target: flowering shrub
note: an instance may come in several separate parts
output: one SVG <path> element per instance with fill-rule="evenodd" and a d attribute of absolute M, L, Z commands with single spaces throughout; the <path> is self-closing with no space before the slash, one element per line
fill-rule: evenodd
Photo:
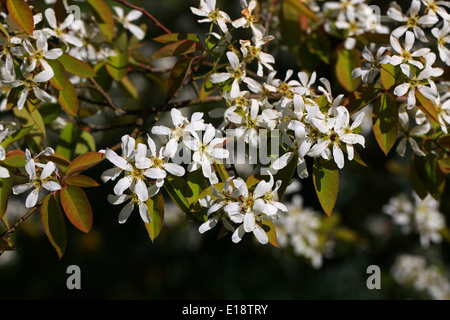
<path fill-rule="evenodd" d="M 409 201 L 405 209 L 401 198 L 390 201 L 385 210 L 399 225 L 419 230 L 422 246 L 441 241 L 445 223 L 436 205 L 443 192 L 450 167 L 448 126 L 450 122 L 449 86 L 445 69 L 450 64 L 449 37 L 449 1 L 412 0 L 406 9 L 392 2 L 382 20 L 380 9 L 364 1 L 240 0 L 240 14 L 235 16 L 220 9 L 221 0 L 201 0 L 191 7 L 191 12 L 205 30 L 203 34 L 170 31 L 146 10 L 122 0 L 115 0 L 112 7 L 103 0 L 63 1 L 28 2 L 23 0 L 2 1 L 0 32 L 1 109 L 4 120 L 0 126 L 0 216 L 7 228 L 1 235 L 1 251 L 15 249 L 10 237 L 27 218 L 39 209 L 45 233 L 61 258 L 66 248 L 65 216 L 81 232 L 90 232 L 95 214 L 84 188 L 109 188 L 108 204 L 121 206 L 118 222 L 124 224 L 136 208 L 153 242 L 158 237 L 164 222 L 164 202 L 170 198 L 187 218 L 197 221 L 200 234 L 218 227 L 219 238 L 230 234 L 231 241 L 237 243 L 250 234 L 260 243 L 278 247 L 292 245 L 296 253 L 310 259 L 314 267 L 321 267 L 323 254 L 333 249 L 333 242 L 319 231 L 321 213 L 301 208 L 301 199 L 287 200 L 293 178 L 311 179 L 323 213 L 332 216 L 338 196 L 340 173 L 349 161 L 367 166 L 359 151 L 365 148 L 370 134 L 386 156 L 395 152 L 402 157 L 410 157 L 410 177 L 417 208 Z M 167 90 L 164 104 L 157 107 L 151 100 L 143 109 L 120 105 L 120 94 L 139 99 L 142 94 L 132 80 L 133 72 L 159 77 Z M 5 215 L 10 198 L 22 194 L 28 211 L 11 227 Z M 300 70 L 295 65 L 280 73 L 274 51 L 284 46 L 298 55 Z M 94 132 L 128 130 L 116 144 L 99 149 Z M 314 69 L 317 62 L 333 66 L 334 74 L 328 79 Z M 159 47 L 147 58 L 140 52 L 148 40 Z M 108 166 L 98 181 L 89 172 L 100 164 Z M 171 57 L 176 61 L 167 69 L 157 67 L 155 61 Z M 193 99 L 183 100 L 183 94 L 191 85 L 197 95 Z M 161 35 L 146 39 L 147 28 L 159 28 Z M 238 170 L 239 165 L 251 166 L 251 173 L 246 175 Z M 106 121 L 101 126 L 90 120 L 95 116 Z M 335 228 L 330 224 L 325 234 L 330 235 Z M 200 106 L 196 112 L 189 112 L 191 106 Z M 368 121 L 370 130 L 364 130 L 363 124 Z M 161 121 L 166 113 L 169 121 Z"/>

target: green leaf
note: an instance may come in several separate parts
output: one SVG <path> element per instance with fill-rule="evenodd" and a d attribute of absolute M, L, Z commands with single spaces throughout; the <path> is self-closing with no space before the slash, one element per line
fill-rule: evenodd
<path fill-rule="evenodd" d="M 14 150 L 7 153 L 5 158 L 3 162 L 6 165 L 10 167 L 22 168 L 25 166 L 26 162 L 25 153 L 21 150 Z"/>
<path fill-rule="evenodd" d="M 57 93 L 57 98 L 62 107 L 67 114 L 72 116 L 76 116 L 78 111 L 79 106 L 79 102 L 76 90 L 72 83 L 69 81 L 66 86 L 64 90 L 55 90 Z"/>
<path fill-rule="evenodd" d="M 60 259 L 61 259 L 65 251 L 67 242 L 66 226 L 65 225 L 64 216 L 60 206 L 54 194 L 48 194 L 44 199 L 41 209 L 41 220 L 46 234 L 50 242 L 55 249 Z"/>
<path fill-rule="evenodd" d="M 89 201 L 86 195 L 83 190 L 79 187 L 75 186 L 66 186 L 61 189 L 60 194 L 60 199 L 62 207 L 66 215 L 73 225 L 81 231 L 87 233 L 89 233 L 92 227 L 93 221 L 93 216 L 91 206 Z"/>
<path fill-rule="evenodd" d="M 94 69 L 87 63 L 67 54 L 63 54 L 62 56 L 58 58 L 58 60 L 64 67 L 66 71 L 72 74 L 77 76 L 86 78 L 95 77 L 96 73 Z"/>
<path fill-rule="evenodd" d="M 26 106 L 20 110 L 17 108 L 13 109 L 14 114 L 21 122 L 23 127 L 31 127 L 30 131 L 34 129 L 45 136 L 46 134 L 46 128 L 40 113 L 36 107 L 31 100 L 27 100 Z M 24 132 L 21 132 L 20 135 L 24 134 Z"/>
<path fill-rule="evenodd" d="M 214 163 L 214 167 L 217 172 L 219 176 L 221 181 L 224 182 L 229 178 L 230 178 L 230 176 L 223 163 L 218 160 L 217 159 Z"/>
<path fill-rule="evenodd" d="M 185 194 L 188 189 L 189 191 L 189 186 L 186 181 L 186 180 L 180 177 L 174 176 L 168 176 L 164 184 L 165 189 L 169 195 L 182 212 L 186 215 L 190 212 L 190 204 L 187 199 Z"/>
<path fill-rule="evenodd" d="M 52 86 L 58 90 L 64 90 L 66 87 L 69 81 L 66 71 L 66 70 L 63 64 L 57 60 L 47 60 L 48 63 L 53 70 L 54 71 L 54 75 L 52 79 L 50 79 L 50 82 Z"/>
<path fill-rule="evenodd" d="M 385 89 L 389 89 L 395 85 L 401 82 L 403 77 L 404 77 L 403 73 L 401 71 L 400 67 L 389 64 L 384 64 L 380 69 L 380 77 L 382 84 Z"/>
<path fill-rule="evenodd" d="M 178 56 L 187 54 L 195 52 L 203 49 L 201 42 L 185 39 L 184 40 L 180 40 L 176 42 L 168 44 L 158 50 L 154 53 L 150 59 L 153 60 L 167 57 Z"/>
<path fill-rule="evenodd" d="M 149 198 L 146 203 L 151 218 L 151 222 L 145 225 L 148 232 L 150 238 L 153 243 L 159 234 L 163 226 L 164 218 L 164 200 L 163 196 L 161 192 L 160 192 L 152 198 Z"/>
<path fill-rule="evenodd" d="M 279 247 L 277 239 L 276 229 L 272 221 L 267 220 L 263 220 L 265 221 L 262 221 L 262 227 L 268 237 L 269 243 L 275 247 Z"/>
<path fill-rule="evenodd" d="M 61 112 L 61 107 L 59 104 L 55 103 L 45 103 L 39 107 L 39 111 L 45 125 L 49 125 L 50 124 L 60 116 Z"/>
<path fill-rule="evenodd" d="M 64 181 L 67 185 L 76 186 L 84 188 L 91 187 L 95 187 L 99 186 L 99 183 L 98 183 L 93 179 L 87 176 L 83 175 L 77 175 L 73 176 L 67 176 Z"/>
<path fill-rule="evenodd" d="M 398 106 L 394 96 L 389 93 L 382 93 L 375 101 L 373 107 L 373 129 L 375 137 L 382 151 L 387 155 L 397 140 L 398 132 Z"/>
<path fill-rule="evenodd" d="M 427 193 L 437 200 L 439 199 L 445 187 L 446 177 L 445 173 L 441 171 L 438 161 L 437 157 L 433 154 L 429 154 L 424 157 L 413 155 L 411 166 L 411 176 L 416 193 L 423 199 Z"/>
<path fill-rule="evenodd" d="M 283 182 L 278 190 L 278 195 L 279 199 L 283 199 L 282 198 L 286 189 L 291 183 L 296 171 L 298 162 L 298 154 L 294 153 L 291 159 L 287 165 L 282 169 L 277 172 L 274 176 L 274 181 L 280 180 Z"/>
<path fill-rule="evenodd" d="M 89 152 L 79 156 L 72 161 L 67 169 L 66 174 L 68 176 L 77 174 L 86 170 L 96 165 L 102 161 L 103 161 L 105 157 L 104 153 L 94 152 Z"/>
<path fill-rule="evenodd" d="M 7 148 L 8 146 L 26 136 L 32 129 L 31 125 L 27 127 L 25 127 L 16 132 L 12 135 L 5 139 L 1 144 L 3 148 Z"/>
<path fill-rule="evenodd" d="M 17 25 L 29 35 L 33 36 L 34 26 L 33 14 L 28 3 L 23 0 L 7 0 L 7 8 L 9 13 L 11 17 L 17 24 Z"/>
<path fill-rule="evenodd" d="M 62 155 L 69 160 L 74 158 L 75 151 L 76 141 L 78 137 L 78 130 L 77 126 L 73 123 L 68 123 L 62 131 L 60 135 L 60 139 L 56 147 L 56 152 Z"/>
<path fill-rule="evenodd" d="M 295 10 L 299 13 L 309 18 L 310 19 L 315 22 L 319 20 L 319 17 L 301 0 L 284 0 L 283 3 L 287 3 L 288 4 Z"/>
<path fill-rule="evenodd" d="M 339 189 L 339 171 L 336 165 L 332 159 L 327 161 L 321 158 L 314 158 L 313 169 L 312 171 L 314 187 L 320 203 L 325 213 L 329 216 L 331 216 L 336 202 Z"/>
<path fill-rule="evenodd" d="M 138 90 L 131 80 L 128 76 L 124 76 L 117 84 L 121 91 L 130 98 L 133 99 L 137 100 L 139 98 L 139 94 Z"/>
<path fill-rule="evenodd" d="M 198 200 L 200 193 L 208 187 L 207 182 L 203 174 L 201 169 L 199 169 L 192 172 L 189 172 L 187 176 L 187 183 L 190 189 L 189 196 L 186 197 L 187 202 L 190 204 L 192 210 L 192 205 Z"/>
<path fill-rule="evenodd" d="M 435 127 L 439 127 L 440 126 L 439 121 L 439 117 L 437 109 L 432 101 L 431 101 L 424 96 L 418 91 L 420 90 L 416 90 L 415 93 L 417 99 L 419 103 L 416 104 L 417 108 L 419 108 L 427 117 Z"/>
<path fill-rule="evenodd" d="M 362 109 L 368 105 L 377 98 L 381 91 L 381 87 L 379 85 L 372 83 L 367 83 L 362 85 L 357 89 L 349 94 L 344 104 L 348 111 L 352 114 Z"/>
<path fill-rule="evenodd" d="M 179 59 L 172 69 L 169 76 L 168 82 L 168 86 L 167 101 L 169 101 L 176 96 L 181 89 L 184 83 L 191 74 L 193 69 L 191 68 L 193 61 L 193 57 L 184 57 Z"/>
<path fill-rule="evenodd" d="M 355 48 L 356 49 L 351 50 L 343 49 L 338 49 L 337 58 L 335 69 L 336 76 L 338 80 L 342 87 L 348 91 L 353 91 L 358 87 L 361 82 L 360 78 L 353 79 L 352 72 L 355 68 L 361 67 L 360 54 L 359 50 Z"/>
<path fill-rule="evenodd" d="M 164 34 L 160 36 L 156 37 L 152 39 L 153 41 L 166 44 L 166 43 L 170 43 L 175 42 L 182 40 L 190 40 L 200 42 L 200 40 L 197 34 L 193 33 L 172 33 L 168 34 Z"/>
<path fill-rule="evenodd" d="M 10 171 L 10 177 L 6 178 L 0 178 L 0 219 L 5 215 L 10 197 L 11 195 L 13 184 L 13 178 Z"/>
<path fill-rule="evenodd" d="M 202 85 L 200 91 L 200 99 L 202 100 L 204 99 L 211 94 L 212 94 L 217 87 L 217 84 L 211 82 L 210 79 L 211 74 L 209 74 Z"/>
<path fill-rule="evenodd" d="M 91 133 L 88 132 L 83 130 L 80 130 L 77 138 L 74 155 L 80 155 L 88 152 L 92 152 L 97 150 L 95 141 Z"/>
<path fill-rule="evenodd" d="M 100 30 L 109 42 L 112 42 L 115 34 L 115 22 L 113 14 L 110 8 L 104 0 L 86 0 L 90 7 Z"/>
<path fill-rule="evenodd" d="M 445 174 L 449 174 L 450 172 L 450 157 L 446 157 L 448 158 L 440 159 L 438 160 L 438 164 L 440 168 L 441 171 Z"/>
<path fill-rule="evenodd" d="M 106 69 L 109 75 L 115 80 L 119 82 L 120 82 L 122 78 L 126 76 L 128 72 L 128 52 L 121 52 L 117 50 L 115 50 L 116 54 L 115 56 L 110 56 L 107 60 Z"/>
<path fill-rule="evenodd" d="M 307 41 L 306 43 L 309 50 L 312 54 L 320 58 L 324 63 L 329 64 L 330 62 L 330 55 L 331 51 L 330 44 L 330 40 L 324 32 L 318 31 L 311 33 L 309 37 L 307 37 Z"/>

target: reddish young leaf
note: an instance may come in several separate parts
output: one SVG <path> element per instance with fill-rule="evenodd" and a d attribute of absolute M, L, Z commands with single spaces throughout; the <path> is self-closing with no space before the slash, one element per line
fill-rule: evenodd
<path fill-rule="evenodd" d="M 87 0 L 90 7 L 100 30 L 108 41 L 112 42 L 114 37 L 115 31 L 115 22 L 113 14 L 110 8 L 104 0 Z"/>
<path fill-rule="evenodd" d="M 70 164 L 66 172 L 67 175 L 74 175 L 81 172 L 86 170 L 96 165 L 102 161 L 105 157 L 104 153 L 94 152 L 90 152 L 83 154 L 74 159 Z"/>
<path fill-rule="evenodd" d="M 87 78 L 96 76 L 96 72 L 94 70 L 90 65 L 85 62 L 78 59 L 72 56 L 67 54 L 63 54 L 62 56 L 58 58 L 58 61 L 63 65 L 67 72 L 68 72 L 77 76 Z"/>
<path fill-rule="evenodd" d="M 177 61 L 177 62 L 172 69 L 169 76 L 168 85 L 167 101 L 169 101 L 176 96 L 186 80 L 192 72 L 192 67 L 193 57 L 184 57 Z"/>
<path fill-rule="evenodd" d="M 49 65 L 50 65 L 54 72 L 54 76 L 53 77 L 50 81 L 51 85 L 58 90 L 64 90 L 68 84 L 69 80 L 67 76 L 66 70 L 62 63 L 61 63 L 57 60 L 48 60 Z"/>
<path fill-rule="evenodd" d="M 61 209 L 60 205 L 56 198 L 54 194 L 48 194 L 44 199 L 41 209 L 41 220 L 46 234 L 50 242 L 55 249 L 60 259 L 61 259 L 65 251 L 67 240 L 65 223 L 63 213 Z"/>
<path fill-rule="evenodd" d="M 57 98 L 60 103 L 62 107 L 68 115 L 76 116 L 78 111 L 79 103 L 78 97 L 75 88 L 71 82 L 69 81 L 66 86 L 64 90 L 56 90 L 57 92 Z"/>
<path fill-rule="evenodd" d="M 83 232 L 87 233 L 91 230 L 93 222 L 93 216 L 91 206 L 89 201 L 86 195 L 82 189 L 76 186 L 67 186 L 62 188 L 60 192 L 60 196 L 61 204 L 63 208 L 66 215 L 73 225 L 77 228 Z"/>
<path fill-rule="evenodd" d="M 167 57 L 178 56 L 198 51 L 199 50 L 203 50 L 203 46 L 200 42 L 187 39 L 184 39 L 167 45 L 161 48 L 152 55 L 151 60 Z"/>
<path fill-rule="evenodd" d="M 12 167 L 16 167 L 20 168 L 25 166 L 26 163 L 25 154 L 22 150 L 12 150 L 14 151 L 9 151 L 6 155 L 5 160 L 2 162 L 6 165 Z"/>
<path fill-rule="evenodd" d="M 17 24 L 17 25 L 29 35 L 33 35 L 34 25 L 33 14 L 28 3 L 23 0 L 7 0 L 7 5 L 8 11 L 11 17 Z"/>
<path fill-rule="evenodd" d="M 8 204 L 9 199 L 11 195 L 13 184 L 13 178 L 11 172 L 9 178 L 0 178 L 0 219 L 3 217 L 6 212 Z"/>
<path fill-rule="evenodd" d="M 175 42 L 182 40 L 189 40 L 201 42 L 197 34 L 193 33 L 171 33 L 169 34 L 164 34 L 160 36 L 153 38 L 153 41 L 166 44 L 166 43 L 170 43 Z"/>
<path fill-rule="evenodd" d="M 95 187 L 99 186 L 99 183 L 98 183 L 93 179 L 87 176 L 83 175 L 76 175 L 74 176 L 69 176 L 64 180 L 67 185 L 69 185 L 81 187 L 85 188 L 88 187 Z"/>

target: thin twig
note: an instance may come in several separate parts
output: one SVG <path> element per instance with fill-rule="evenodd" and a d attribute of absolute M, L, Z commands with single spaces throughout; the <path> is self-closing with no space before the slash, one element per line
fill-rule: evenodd
<path fill-rule="evenodd" d="M 0 238 L 4 238 L 8 237 L 13 233 L 14 233 L 17 228 L 33 214 L 33 213 L 37 211 L 37 210 L 42 204 L 44 200 L 41 200 L 37 205 L 32 208 L 23 216 L 13 225 L 6 231 L 1 235 L 0 234 Z"/>
<path fill-rule="evenodd" d="M 121 115 L 126 113 L 126 111 L 121 108 L 115 104 L 115 103 L 108 94 L 103 89 L 94 78 L 89 78 L 90 82 L 94 85 L 96 90 L 101 93 L 108 103 L 108 104 L 114 111 L 117 115 Z"/>
<path fill-rule="evenodd" d="M 172 33 L 171 31 L 160 22 L 152 15 L 146 10 L 145 9 L 132 4 L 124 0 L 113 0 L 123 5 L 132 9 L 137 10 L 141 12 L 146 16 L 154 23 L 159 27 L 166 33 L 168 34 Z"/>

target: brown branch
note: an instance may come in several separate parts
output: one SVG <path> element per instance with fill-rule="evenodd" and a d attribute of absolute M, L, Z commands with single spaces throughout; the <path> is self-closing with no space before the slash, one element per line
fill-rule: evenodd
<path fill-rule="evenodd" d="M 102 95 L 106 100 L 109 106 L 113 109 L 116 114 L 117 115 L 121 115 L 126 113 L 126 111 L 121 108 L 115 104 L 115 103 L 108 94 L 108 93 L 103 90 L 103 89 L 94 78 L 89 78 L 90 82 L 94 85 L 95 89 L 102 94 Z"/>
<path fill-rule="evenodd" d="M 35 212 L 36 212 L 38 208 L 42 205 L 43 201 L 42 199 L 37 205 L 32 208 L 23 216 L 12 226 L 6 231 L 2 234 L 1 233 L 0 238 L 4 238 L 8 237 L 13 233 L 14 233 L 17 228 L 25 221 Z"/>
<path fill-rule="evenodd" d="M 160 22 L 152 15 L 146 10 L 145 9 L 134 5 L 124 0 L 113 0 L 125 6 L 130 8 L 141 12 L 146 16 L 154 23 L 159 27 L 166 33 L 168 34 L 172 33 L 171 31 Z"/>

